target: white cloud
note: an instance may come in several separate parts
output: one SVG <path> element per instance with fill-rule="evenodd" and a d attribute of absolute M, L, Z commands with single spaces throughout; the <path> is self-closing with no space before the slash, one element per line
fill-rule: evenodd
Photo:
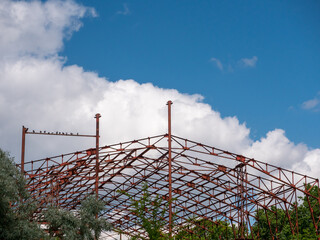
<path fill-rule="evenodd" d="M 303 160 L 296 163 L 292 166 L 292 168 L 294 171 L 304 173 L 310 176 L 313 176 L 319 178 L 320 174 L 319 162 L 320 156 L 320 149 L 315 149 L 307 152 L 304 157 Z"/>
<path fill-rule="evenodd" d="M 201 102 L 202 98 L 200 95 L 186 95 L 172 89 L 161 89 L 149 83 L 145 84 L 139 84 L 133 80 L 120 80 L 116 82 L 110 82 L 103 78 L 99 78 L 95 73 L 85 71 L 79 66 L 63 66 L 63 62 L 58 59 L 42 59 L 28 58 L 7 64 L 0 68 L 0 85 L 2 100 L 0 104 L 0 111 L 6 113 L 0 121 L 2 135 L 11 135 L 15 133 L 13 138 L 9 141 L 3 141 L 1 145 L 7 148 L 18 145 L 21 124 L 41 130 L 54 131 L 58 130 L 65 131 L 71 131 L 94 132 L 94 122 L 93 117 L 96 112 L 100 112 L 102 116 L 101 120 L 103 135 L 102 144 L 110 143 L 163 133 L 167 132 L 166 113 L 166 102 L 170 99 L 174 102 L 173 109 L 173 130 L 176 135 L 189 136 L 196 140 L 208 142 L 218 146 L 238 151 L 250 141 L 248 137 L 250 131 L 234 117 L 221 118 L 220 114 L 212 110 L 210 106 Z M 43 151 L 53 146 L 42 146 L 39 141 L 38 145 Z M 66 151 L 66 144 L 57 145 Z"/>
<path fill-rule="evenodd" d="M 222 71 L 223 70 L 223 66 L 220 60 L 216 58 L 211 58 L 210 61 L 214 63 L 215 63 L 216 66 Z"/>
<path fill-rule="evenodd" d="M 121 11 L 117 11 L 117 14 L 122 15 L 129 15 L 131 13 L 129 8 L 127 4 L 125 2 L 123 5 L 123 10 Z"/>
<path fill-rule="evenodd" d="M 315 108 L 320 102 L 320 100 L 318 99 L 313 99 L 306 101 L 302 104 L 302 108 L 307 109 L 307 110 Z"/>
<path fill-rule="evenodd" d="M 20 1 L 0 0 L 0 58 L 9 57 L 23 56 L 27 54 L 46 56 L 52 54 L 56 54 L 63 46 L 63 40 L 68 37 L 70 37 L 72 32 L 78 31 L 82 24 L 79 20 L 87 14 L 96 15 L 93 9 L 84 7 L 71 0 L 61 1 L 63 0 L 53 0 L 44 2 L 38 1 L 32 1 L 28 2 L 24 1 Z"/>
<path fill-rule="evenodd" d="M 254 142 L 251 146 L 249 146 L 248 150 L 244 151 L 244 155 L 251 156 L 262 161 L 279 166 L 286 168 L 290 168 L 296 164 L 300 161 L 305 158 L 306 154 L 308 153 L 308 149 L 306 145 L 302 144 L 295 144 L 288 139 L 285 135 L 284 130 L 280 129 L 275 129 L 275 130 L 268 132 L 266 137 L 262 138 L 258 141 Z"/>
<path fill-rule="evenodd" d="M 237 64 L 233 64 L 229 63 L 226 68 L 228 72 L 233 72 L 239 68 L 253 68 L 255 67 L 258 60 L 258 57 L 254 56 L 251 58 L 243 58 L 238 61 Z M 222 71 L 224 70 L 224 66 L 220 60 L 216 58 L 212 57 L 210 60 L 210 62 L 213 62 L 216 67 Z"/>
<path fill-rule="evenodd" d="M 251 68 L 256 66 L 257 60 L 258 62 L 258 57 L 254 56 L 251 58 L 244 58 L 240 59 L 239 64 L 240 62 L 241 66 L 246 67 L 251 67 Z"/>
<path fill-rule="evenodd" d="M 302 103 L 301 107 L 306 110 L 319 111 L 320 109 L 320 91 L 317 96 L 314 98 L 310 100 L 306 101 Z"/>
<path fill-rule="evenodd" d="M 320 164 L 320 149 L 309 149 L 305 144 L 295 144 L 286 137 L 283 130 L 278 129 L 268 132 L 265 138 L 255 141 L 250 138 L 250 129 L 235 117 L 221 117 L 220 113 L 212 109 L 210 105 L 203 103 L 201 95 L 189 95 L 181 93 L 176 90 L 159 88 L 150 83 L 140 84 L 133 80 L 120 80 L 116 82 L 111 82 L 104 78 L 99 77 L 96 73 L 86 71 L 77 65 L 65 66 L 63 59 L 55 56 L 62 47 L 62 40 L 67 36 L 66 29 L 76 30 L 82 24 L 78 21 L 81 15 L 73 14 L 77 19 L 76 28 L 72 27 L 73 21 L 69 11 L 63 11 L 55 14 L 62 15 L 56 20 L 52 20 L 52 24 L 58 26 L 55 31 L 43 31 L 44 35 L 58 34 L 55 41 L 48 47 L 41 42 L 38 49 L 30 42 L 25 43 L 26 39 L 23 35 L 28 35 L 30 40 L 40 37 L 39 41 L 45 41 L 49 36 L 39 36 L 39 32 L 29 27 L 18 28 L 14 23 L 17 38 L 13 38 L 20 50 L 13 49 L 11 42 L 2 40 L 0 48 L 4 57 L 0 67 L 0 110 L 1 114 L 0 123 L 0 145 L 2 149 L 8 150 L 19 159 L 21 136 L 21 126 L 25 125 L 31 129 L 53 131 L 89 133 L 93 134 L 95 130 L 94 114 L 100 112 L 102 116 L 101 121 L 101 145 L 125 141 L 167 132 L 167 114 L 166 103 L 170 98 L 173 102 L 173 133 L 197 141 L 242 154 L 311 175 L 318 177 L 319 173 L 314 168 Z M 94 146 L 94 139 L 89 139 L 33 136 L 27 135 L 27 159 L 50 156 L 68 151 L 73 151 Z M 72 2 L 50 1 L 45 3 L 35 2 L 12 2 L 5 0 L 5 5 L 9 8 L 21 3 L 30 12 L 35 8 L 36 15 L 53 16 L 58 8 L 43 7 L 47 4 L 71 4 L 72 9 L 80 9 L 84 8 Z M 29 25 L 35 25 L 44 26 L 47 18 L 43 17 L 30 18 Z M 10 15 L 6 17 L 0 17 L 2 25 L 10 25 L 6 18 L 16 21 L 19 15 Z M 5 56 L 17 56 L 8 60 Z M 18 58 L 17 53 L 24 56 Z M 64 19 L 58 25 L 59 19 Z M 46 58 L 39 57 L 47 54 Z M 41 21 L 36 24 L 32 21 Z"/>
<path fill-rule="evenodd" d="M 180 93 L 176 90 L 158 88 L 150 83 L 140 84 L 133 80 L 120 80 L 116 82 L 110 82 L 106 79 L 98 77 L 95 73 L 85 71 L 79 66 L 64 66 L 62 61 L 56 58 L 44 59 L 29 58 L 6 64 L 0 68 L 1 88 L 0 111 L 5 113 L 0 120 L 0 133 L 3 137 L 0 141 L 2 147 L 11 151 L 17 156 L 19 156 L 21 129 L 23 124 L 33 129 L 52 131 L 67 131 L 87 133 L 94 133 L 94 121 L 93 117 L 96 112 L 101 113 L 101 145 L 108 144 L 150 136 L 167 132 L 167 114 L 166 103 L 168 99 L 173 100 L 173 133 L 180 136 L 238 153 L 287 168 L 294 168 L 299 162 L 303 163 L 304 168 L 297 168 L 298 172 L 304 171 L 309 175 L 317 172 L 308 170 L 314 165 L 320 163 L 320 155 L 313 155 L 312 161 L 308 160 L 312 151 L 302 144 L 295 144 L 285 137 L 283 130 L 277 129 L 268 133 L 266 137 L 254 142 L 249 136 L 250 130 L 235 117 L 228 117 L 222 118 L 219 112 L 214 111 L 208 104 L 202 103 L 201 95 L 189 95 Z M 28 158 L 57 154 L 57 148 L 60 152 L 73 151 L 94 146 L 94 140 L 73 139 L 71 145 L 71 140 L 67 139 L 33 137 L 28 135 L 27 141 L 29 145 L 27 152 Z M 31 152 L 31 147 L 36 150 Z"/>

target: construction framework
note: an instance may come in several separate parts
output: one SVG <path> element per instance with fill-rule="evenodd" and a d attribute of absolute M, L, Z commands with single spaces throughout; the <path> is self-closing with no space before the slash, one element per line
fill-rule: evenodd
<path fill-rule="evenodd" d="M 77 209 L 84 198 L 90 194 L 96 194 L 98 198 L 105 202 L 106 210 L 101 214 L 118 230 L 131 236 L 148 236 L 137 222 L 137 217 L 130 209 L 130 201 L 123 191 L 139 199 L 142 193 L 144 182 L 148 183 L 150 195 L 159 195 L 164 199 L 163 208 L 168 200 L 169 204 L 168 213 L 164 216 L 168 223 L 163 231 L 171 235 L 175 235 L 180 227 L 186 225 L 190 219 L 203 219 L 218 224 L 222 221 L 229 223 L 233 228 L 233 234 L 232 239 L 259 239 L 259 232 L 254 235 L 253 226 L 259 219 L 256 214 L 258 210 L 263 210 L 267 216 L 274 213 L 274 207 L 281 209 L 286 213 L 286 219 L 289 223 L 292 235 L 299 235 L 298 217 L 292 217 L 289 212 L 297 214 L 297 203 L 300 196 L 306 197 L 308 203 L 313 225 L 319 239 L 319 217 L 314 214 L 320 203 L 319 192 L 314 196 L 312 189 L 319 191 L 319 183 L 317 179 L 234 153 L 180 137 L 171 134 L 171 101 L 168 101 L 168 133 L 161 135 L 105 146 L 99 146 L 99 141 L 94 148 L 58 156 L 25 162 L 21 168 L 24 172 L 32 195 L 39 203 L 39 212 L 46 208 L 47 204 L 51 202 L 65 209 Z M 279 230 L 271 225 L 271 220 L 267 218 L 270 234 L 274 240 Z M 99 136 L 99 125 L 97 116 L 97 131 L 95 136 Z M 192 229 L 188 229 L 189 234 L 193 233 Z"/>

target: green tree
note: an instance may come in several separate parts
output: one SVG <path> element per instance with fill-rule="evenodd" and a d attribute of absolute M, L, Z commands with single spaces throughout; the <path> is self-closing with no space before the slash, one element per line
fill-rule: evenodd
<path fill-rule="evenodd" d="M 260 239 L 272 239 L 272 236 L 280 240 L 290 239 L 294 239 L 292 235 L 290 224 L 285 210 L 277 208 L 273 205 L 270 210 L 259 209 L 256 214 L 257 221 L 253 224 L 253 228 L 254 236 L 257 237 L 259 236 Z M 294 219 L 294 211 L 290 210 L 288 213 L 291 217 L 291 221 L 294 225 L 295 220 Z M 270 222 L 270 228 L 268 222 Z"/>
<path fill-rule="evenodd" d="M 167 223 L 166 218 L 165 220 L 165 215 L 168 211 L 168 207 L 169 203 L 165 204 L 165 207 L 161 208 L 163 199 L 158 195 L 153 198 L 148 190 L 148 184 L 145 182 L 143 186 L 142 193 L 143 193 L 140 199 L 136 199 L 128 193 L 124 191 L 118 191 L 127 196 L 131 202 L 131 209 L 132 213 L 136 215 L 137 219 L 136 224 L 140 225 L 144 229 L 148 236 L 148 239 L 152 240 L 169 239 L 167 235 L 162 232 L 163 228 Z M 131 239 L 145 239 L 144 237 L 138 236 L 132 236 Z"/>
<path fill-rule="evenodd" d="M 311 214 L 310 207 L 312 208 L 314 218 L 316 223 L 320 216 L 320 209 L 318 200 L 319 194 L 319 188 L 316 186 L 311 187 L 309 184 L 304 187 L 315 198 L 305 195 L 299 198 L 301 203 L 295 203 L 296 205 L 291 207 L 288 211 L 283 209 L 272 206 L 269 210 L 259 209 L 256 214 L 257 221 L 253 224 L 253 228 L 254 236 L 258 236 L 262 239 L 272 239 L 272 235 L 276 239 L 282 240 L 291 239 L 297 239 L 306 240 L 317 239 L 316 230 L 313 223 L 313 219 Z M 299 233 L 297 233 L 296 222 L 298 222 Z M 295 235 L 292 234 L 291 228 L 294 228 Z"/>
<path fill-rule="evenodd" d="M 75 239 L 88 240 L 99 239 L 102 231 L 106 231 L 111 230 L 111 224 L 107 222 L 107 220 L 103 218 L 96 218 L 96 216 L 104 210 L 104 201 L 97 200 L 95 196 L 89 196 L 82 202 L 79 211 L 72 212 L 54 207 L 50 207 L 44 214 L 44 218 L 48 225 L 48 229 L 50 237 L 57 237 L 60 239 L 66 239 L 71 240 Z"/>
<path fill-rule="evenodd" d="M 310 184 L 306 184 L 308 185 L 305 185 L 305 190 L 309 192 L 313 197 L 306 195 L 298 198 L 302 201 L 301 203 L 298 207 L 298 214 L 299 232 L 301 237 L 299 239 L 305 240 L 308 239 L 317 239 L 316 231 L 315 227 L 313 223 L 313 219 L 314 217 L 315 222 L 317 223 L 320 216 L 320 210 L 319 201 L 317 200 L 319 197 L 319 188 L 316 186 L 311 186 Z M 311 207 L 313 213 L 313 217 L 310 211 L 310 207 Z M 318 222 L 318 229 L 320 228 L 320 224 Z M 310 206 L 309 205 L 310 202 Z"/>
<path fill-rule="evenodd" d="M 226 222 L 221 220 L 219 221 L 214 222 L 210 220 L 201 218 L 202 219 L 192 219 L 188 221 L 190 222 L 186 224 L 178 229 L 178 233 L 175 235 L 175 239 L 178 240 L 182 239 L 203 240 L 233 239 L 234 235 L 232 229 L 232 227 Z"/>
<path fill-rule="evenodd" d="M 55 207 L 49 206 L 43 217 L 48 224 L 48 233 L 45 232 L 37 221 L 38 214 L 34 214 L 37 209 L 37 202 L 32 199 L 26 187 L 26 182 L 23 176 L 15 165 L 13 159 L 7 153 L 0 149 L 0 239 L 13 240 L 19 239 L 23 240 L 46 239 L 90 239 L 98 239 L 102 231 L 111 230 L 111 225 L 105 219 L 96 217 L 104 208 L 104 203 L 98 200 L 93 196 L 86 198 L 81 204 L 79 212 L 72 212 Z"/>
<path fill-rule="evenodd" d="M 0 239 L 40 239 L 45 236 L 44 232 L 37 223 L 33 221 L 33 215 L 36 208 L 36 204 L 31 198 L 29 193 L 26 189 L 26 183 L 24 178 L 16 167 L 13 160 L 9 155 L 9 154 L 0 149 Z"/>

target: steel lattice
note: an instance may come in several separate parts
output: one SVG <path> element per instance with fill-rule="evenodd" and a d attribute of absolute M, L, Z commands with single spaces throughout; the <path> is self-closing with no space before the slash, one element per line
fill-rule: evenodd
<path fill-rule="evenodd" d="M 174 226 L 182 225 L 191 218 L 202 218 L 215 222 L 223 220 L 240 227 L 249 230 L 245 239 L 249 239 L 253 223 L 257 221 L 255 213 L 259 208 L 270 212 L 273 205 L 284 210 L 295 209 L 298 196 L 304 195 L 310 198 L 315 198 L 305 186 L 308 184 L 319 187 L 319 183 L 317 179 L 249 158 L 172 135 L 171 160 L 172 196 L 174 200 L 172 204 L 172 210 L 175 214 Z M 130 210 L 128 198 L 118 190 L 123 190 L 138 198 L 141 194 L 144 182 L 148 183 L 150 193 L 160 195 L 164 200 L 168 200 L 169 185 L 168 146 L 169 135 L 166 134 L 107 146 L 99 147 L 99 159 L 98 192 L 99 198 L 106 202 L 106 210 L 103 214 L 115 227 L 130 235 L 145 235 L 143 231 L 135 222 L 136 217 Z M 95 192 L 96 176 L 96 148 L 87 150 L 25 163 L 25 172 L 32 195 L 40 202 L 39 211 L 43 210 L 49 201 L 67 209 L 76 209 L 85 196 Z M 297 220 L 288 218 L 293 235 L 299 232 Z M 314 224 L 317 228 L 320 219 L 316 219 L 311 209 Z M 169 221 L 169 213 L 164 217 Z M 171 230 L 175 233 L 177 226 Z"/>

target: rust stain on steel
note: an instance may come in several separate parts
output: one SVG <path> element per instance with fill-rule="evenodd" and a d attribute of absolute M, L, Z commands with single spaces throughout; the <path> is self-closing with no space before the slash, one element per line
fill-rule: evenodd
<path fill-rule="evenodd" d="M 61 132 L 55 131 L 57 132 L 42 131 L 38 131 L 38 132 L 34 130 L 30 131 L 24 126 L 22 126 L 22 135 L 21 154 L 21 164 L 20 162 L 21 169 L 21 173 L 24 174 L 24 170 L 25 154 L 25 150 L 26 134 L 37 135 L 43 135 L 58 136 L 62 136 L 81 137 L 93 137 L 97 138 L 97 135 L 91 135 L 83 134 L 75 133 L 77 134 L 71 133 Z M 97 113 L 96 116 L 98 115 Z M 90 151 L 89 149 L 88 151 Z M 89 152 L 88 153 L 89 155 Z"/>
<path fill-rule="evenodd" d="M 98 197 L 99 191 L 98 193 L 99 185 L 98 187 L 99 181 L 99 136 L 100 138 L 99 131 L 99 120 L 101 116 L 98 112 L 95 116 L 96 120 L 96 151 L 95 150 L 96 156 L 96 170 L 95 187 L 96 198 L 98 199 Z"/>
<path fill-rule="evenodd" d="M 21 173 L 24 174 L 24 169 L 25 153 L 25 136 L 28 129 L 29 128 L 25 128 L 23 125 L 22 127 L 22 143 L 21 147 L 22 145 L 21 150 Z"/>
<path fill-rule="evenodd" d="M 171 130 L 171 109 L 172 101 L 168 101 L 167 103 L 168 107 L 168 171 L 169 189 L 169 199 L 168 197 L 169 205 L 169 233 L 170 239 L 172 236 L 172 148 L 171 146 L 172 142 L 171 135 L 172 137 Z"/>

